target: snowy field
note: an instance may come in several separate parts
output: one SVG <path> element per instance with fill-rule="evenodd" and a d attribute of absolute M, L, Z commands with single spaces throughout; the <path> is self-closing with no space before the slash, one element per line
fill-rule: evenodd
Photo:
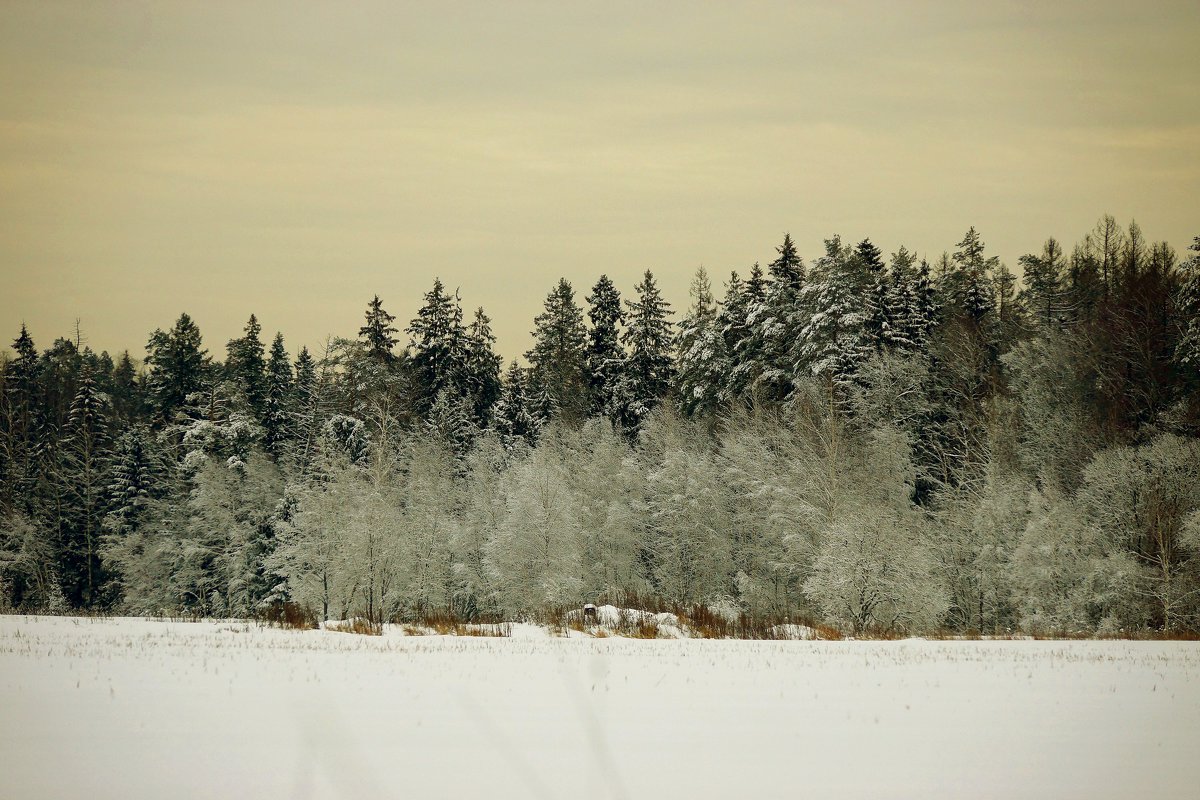
<path fill-rule="evenodd" d="M 517 627 L 512 638 L 363 636 L 326 631 L 294 632 L 228 622 L 184 623 L 0 616 L 0 798 L 451 798 L 898 797 L 1195 798 L 1200 779 L 1200 647 L 1193 643 L 1109 642 L 768 642 L 551 638 L 538 628 Z"/>

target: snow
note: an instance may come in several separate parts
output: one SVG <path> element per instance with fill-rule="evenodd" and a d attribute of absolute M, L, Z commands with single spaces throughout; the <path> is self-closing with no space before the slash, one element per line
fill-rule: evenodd
<path fill-rule="evenodd" d="M 0 616 L 0 796 L 25 798 L 354 797 L 1046 797 L 1192 797 L 1200 780 L 1200 650 L 1195 643 L 1095 641 L 735 641 L 560 638 L 534 626 L 514 625 L 512 638 L 408 636 L 394 626 L 378 637 L 323 631 L 286 631 L 242 623 Z"/>

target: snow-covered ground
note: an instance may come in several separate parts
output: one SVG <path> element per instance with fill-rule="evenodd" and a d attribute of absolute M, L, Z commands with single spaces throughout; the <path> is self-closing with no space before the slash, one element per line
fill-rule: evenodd
<path fill-rule="evenodd" d="M 1200 780 L 1200 646 L 1193 643 L 1101 642 L 778 641 L 772 642 L 550 638 L 542 630 L 518 625 L 512 638 L 365 636 L 325 631 L 293 632 L 227 622 L 184 623 L 0 616 L 0 798 L 251 798 L 898 797 L 1195 798 Z"/>

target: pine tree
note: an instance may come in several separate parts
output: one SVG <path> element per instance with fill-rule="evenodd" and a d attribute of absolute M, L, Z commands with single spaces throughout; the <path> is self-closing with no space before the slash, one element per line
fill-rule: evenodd
<path fill-rule="evenodd" d="M 230 341 L 227 346 L 226 375 L 243 393 L 250 408 L 258 420 L 262 421 L 266 412 L 267 395 L 268 391 L 265 352 L 261 337 L 261 326 L 253 313 L 249 319 L 241 338 Z"/>
<path fill-rule="evenodd" d="M 411 366 L 416 385 L 417 412 L 424 415 L 444 389 L 460 396 L 467 394 L 466 373 L 468 356 L 466 334 L 463 325 L 463 312 L 457 295 L 451 296 L 446 292 L 440 279 L 435 279 L 433 288 L 425 294 L 425 303 L 406 330 L 412 337 L 412 351 Z"/>
<path fill-rule="evenodd" d="M 544 311 L 535 318 L 534 345 L 526 354 L 532 373 L 532 383 L 548 402 L 541 404 L 543 413 L 552 413 L 570 423 L 578 423 L 587 416 L 589 401 L 587 389 L 586 360 L 587 334 L 581 310 L 575 302 L 573 289 L 567 279 L 561 279 L 545 300 Z"/>
<path fill-rule="evenodd" d="M 277 333 L 273 340 L 266 370 L 266 402 L 262 422 L 264 430 L 264 447 L 274 458 L 280 455 L 282 445 L 288 434 L 289 424 L 292 416 L 293 382 L 292 369 L 281 333 Z"/>
<path fill-rule="evenodd" d="M 496 339 L 491 329 L 491 321 L 481 306 L 476 311 L 474 319 L 466 334 L 465 374 L 467 393 L 470 399 L 472 418 L 476 427 L 482 429 L 488 427 L 494 406 L 500 395 L 501 389 L 500 373 L 501 361 L 494 348 Z"/>
<path fill-rule="evenodd" d="M 617 386 L 624 369 L 626 353 L 620 343 L 620 329 L 625 320 L 619 291 L 606 275 L 601 275 L 587 299 L 589 306 L 588 315 L 591 321 L 585 359 L 590 401 L 589 414 L 594 416 L 608 413 L 608 409 L 613 409 Z"/>
<path fill-rule="evenodd" d="M 391 364 L 395 358 L 393 349 L 399 340 L 394 336 L 399 330 L 392 325 L 396 318 L 384 310 L 379 296 L 375 295 L 369 303 L 365 319 L 365 323 L 359 330 L 358 337 L 364 340 L 372 357 L 383 363 Z"/>

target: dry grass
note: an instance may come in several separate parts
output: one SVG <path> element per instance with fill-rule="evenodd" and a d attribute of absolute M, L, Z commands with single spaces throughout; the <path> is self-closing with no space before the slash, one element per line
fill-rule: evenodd
<path fill-rule="evenodd" d="M 260 621 L 268 625 L 285 629 L 310 630 L 319 628 L 316 616 L 311 610 L 292 602 L 273 603 L 261 613 Z"/>
<path fill-rule="evenodd" d="M 350 620 L 344 620 L 333 624 L 327 629 L 339 632 L 365 635 L 380 636 L 383 632 L 383 627 L 382 623 L 374 622 L 361 617 L 357 617 Z"/>

